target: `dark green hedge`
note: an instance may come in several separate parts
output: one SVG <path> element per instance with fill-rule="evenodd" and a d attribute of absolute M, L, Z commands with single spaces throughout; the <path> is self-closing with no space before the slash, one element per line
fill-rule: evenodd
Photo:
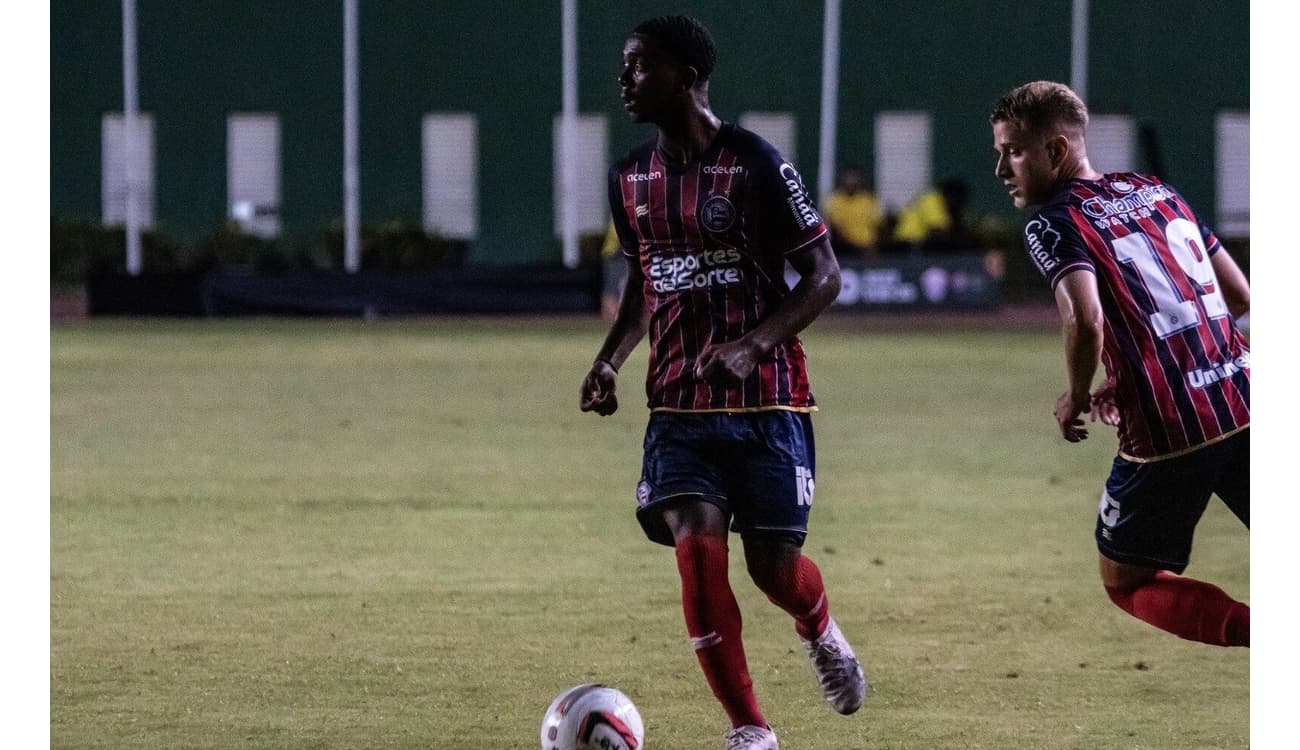
<path fill-rule="evenodd" d="M 203 272 L 220 269 L 247 269 L 265 274 L 294 270 L 338 271 L 343 269 L 344 239 L 341 224 L 327 227 L 308 237 L 267 239 L 247 234 L 231 223 L 191 243 L 181 244 L 156 231 L 142 233 L 143 264 L 145 273 Z M 105 227 L 91 223 L 51 219 L 51 285 L 57 287 L 80 285 L 90 274 L 125 273 L 125 230 L 120 227 Z M 467 243 L 430 234 L 418 225 L 396 221 L 377 227 L 363 227 L 361 260 L 362 270 L 393 271 L 429 270 L 462 265 Z"/>

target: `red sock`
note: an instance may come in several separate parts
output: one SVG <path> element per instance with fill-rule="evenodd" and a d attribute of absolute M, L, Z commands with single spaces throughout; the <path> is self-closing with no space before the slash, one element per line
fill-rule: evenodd
<path fill-rule="evenodd" d="M 735 727 L 744 725 L 767 726 L 754 695 L 741 638 L 741 614 L 728 580 L 728 549 L 725 539 L 692 534 L 676 542 L 676 557 L 682 584 L 682 601 L 688 633 L 709 685 Z"/>
<path fill-rule="evenodd" d="M 815 640 L 824 631 L 829 620 L 829 609 L 819 568 L 807 557 L 799 555 L 793 571 L 774 577 L 766 593 L 770 600 L 795 618 L 795 628 L 800 638 L 810 641 Z"/>
<path fill-rule="evenodd" d="M 1185 639 L 1222 646 L 1249 646 L 1249 606 L 1233 599 L 1215 585 L 1161 571 L 1153 580 L 1128 592 L 1107 588 L 1110 598 L 1122 609 L 1137 618 Z"/>

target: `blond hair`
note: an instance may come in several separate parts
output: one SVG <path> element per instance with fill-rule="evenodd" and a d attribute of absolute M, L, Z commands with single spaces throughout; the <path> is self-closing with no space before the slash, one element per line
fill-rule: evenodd
<path fill-rule="evenodd" d="M 1075 92 L 1064 84 L 1048 81 L 1034 81 L 1019 86 L 1001 98 L 994 107 L 990 115 L 990 123 L 1011 122 L 1023 130 L 1038 135 L 1049 135 L 1063 129 L 1077 129 L 1079 136 L 1085 131 L 1089 120 L 1087 107 Z"/>

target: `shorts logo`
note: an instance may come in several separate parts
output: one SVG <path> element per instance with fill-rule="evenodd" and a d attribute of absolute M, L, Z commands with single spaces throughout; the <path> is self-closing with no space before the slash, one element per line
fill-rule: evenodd
<path fill-rule="evenodd" d="M 1099 510 L 1099 516 L 1103 525 L 1108 528 L 1112 528 L 1118 523 L 1120 516 L 1120 506 L 1119 502 L 1109 495 L 1109 492 L 1104 490 L 1102 494 Z"/>
<path fill-rule="evenodd" d="M 724 232 L 731 228 L 734 223 L 736 214 L 733 204 L 723 195 L 714 195 L 706 200 L 699 212 L 700 223 L 710 232 L 719 233 Z"/>
<path fill-rule="evenodd" d="M 795 466 L 795 475 L 798 506 L 811 506 L 813 501 L 814 489 L 814 482 L 812 471 L 806 467 Z"/>
<path fill-rule="evenodd" d="M 639 506 L 644 507 L 649 503 L 651 492 L 650 484 L 646 481 L 643 480 L 638 483 L 636 490 L 637 501 Z"/>

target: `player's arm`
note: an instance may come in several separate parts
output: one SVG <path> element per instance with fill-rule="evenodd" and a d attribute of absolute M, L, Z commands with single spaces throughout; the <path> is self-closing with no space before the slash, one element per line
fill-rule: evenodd
<path fill-rule="evenodd" d="M 1250 312 L 1250 294 L 1249 283 L 1244 274 L 1226 249 L 1221 249 L 1210 256 L 1212 266 L 1222 295 L 1232 316 L 1239 319 Z"/>
<path fill-rule="evenodd" d="M 1090 417 L 1091 421 L 1100 421 L 1104 424 L 1114 427 L 1120 425 L 1121 415 L 1118 408 L 1117 397 L 1117 380 L 1108 377 L 1091 395 L 1091 410 Z"/>
<path fill-rule="evenodd" d="M 618 407 L 615 391 L 617 373 L 646 332 L 648 323 L 647 310 L 643 288 L 644 275 L 638 258 L 625 254 L 628 266 L 628 278 L 617 313 L 605 340 L 582 384 L 580 391 L 580 410 L 593 411 L 602 416 L 614 413 Z"/>
<path fill-rule="evenodd" d="M 826 234 L 815 243 L 786 257 L 800 276 L 800 280 L 770 316 L 739 340 L 707 349 L 696 362 L 696 375 L 704 380 L 718 377 L 741 380 L 748 376 L 754 365 L 781 343 L 788 341 L 809 325 L 838 295 L 841 283 L 839 267 Z"/>
<path fill-rule="evenodd" d="M 752 330 L 747 336 L 761 355 L 765 356 L 778 345 L 791 339 L 813 322 L 838 296 L 841 285 L 840 270 L 827 235 L 812 245 L 787 256 L 787 260 L 800 276 L 790 295 L 778 306 L 772 315 Z"/>
<path fill-rule="evenodd" d="M 1095 274 L 1089 270 L 1080 269 L 1066 273 L 1055 285 L 1055 298 L 1062 325 L 1066 359 L 1068 388 L 1057 400 L 1054 412 L 1063 437 L 1071 443 L 1086 439 L 1088 433 L 1079 415 L 1091 409 L 1091 386 L 1099 365 L 1103 342 L 1103 316 Z"/>

